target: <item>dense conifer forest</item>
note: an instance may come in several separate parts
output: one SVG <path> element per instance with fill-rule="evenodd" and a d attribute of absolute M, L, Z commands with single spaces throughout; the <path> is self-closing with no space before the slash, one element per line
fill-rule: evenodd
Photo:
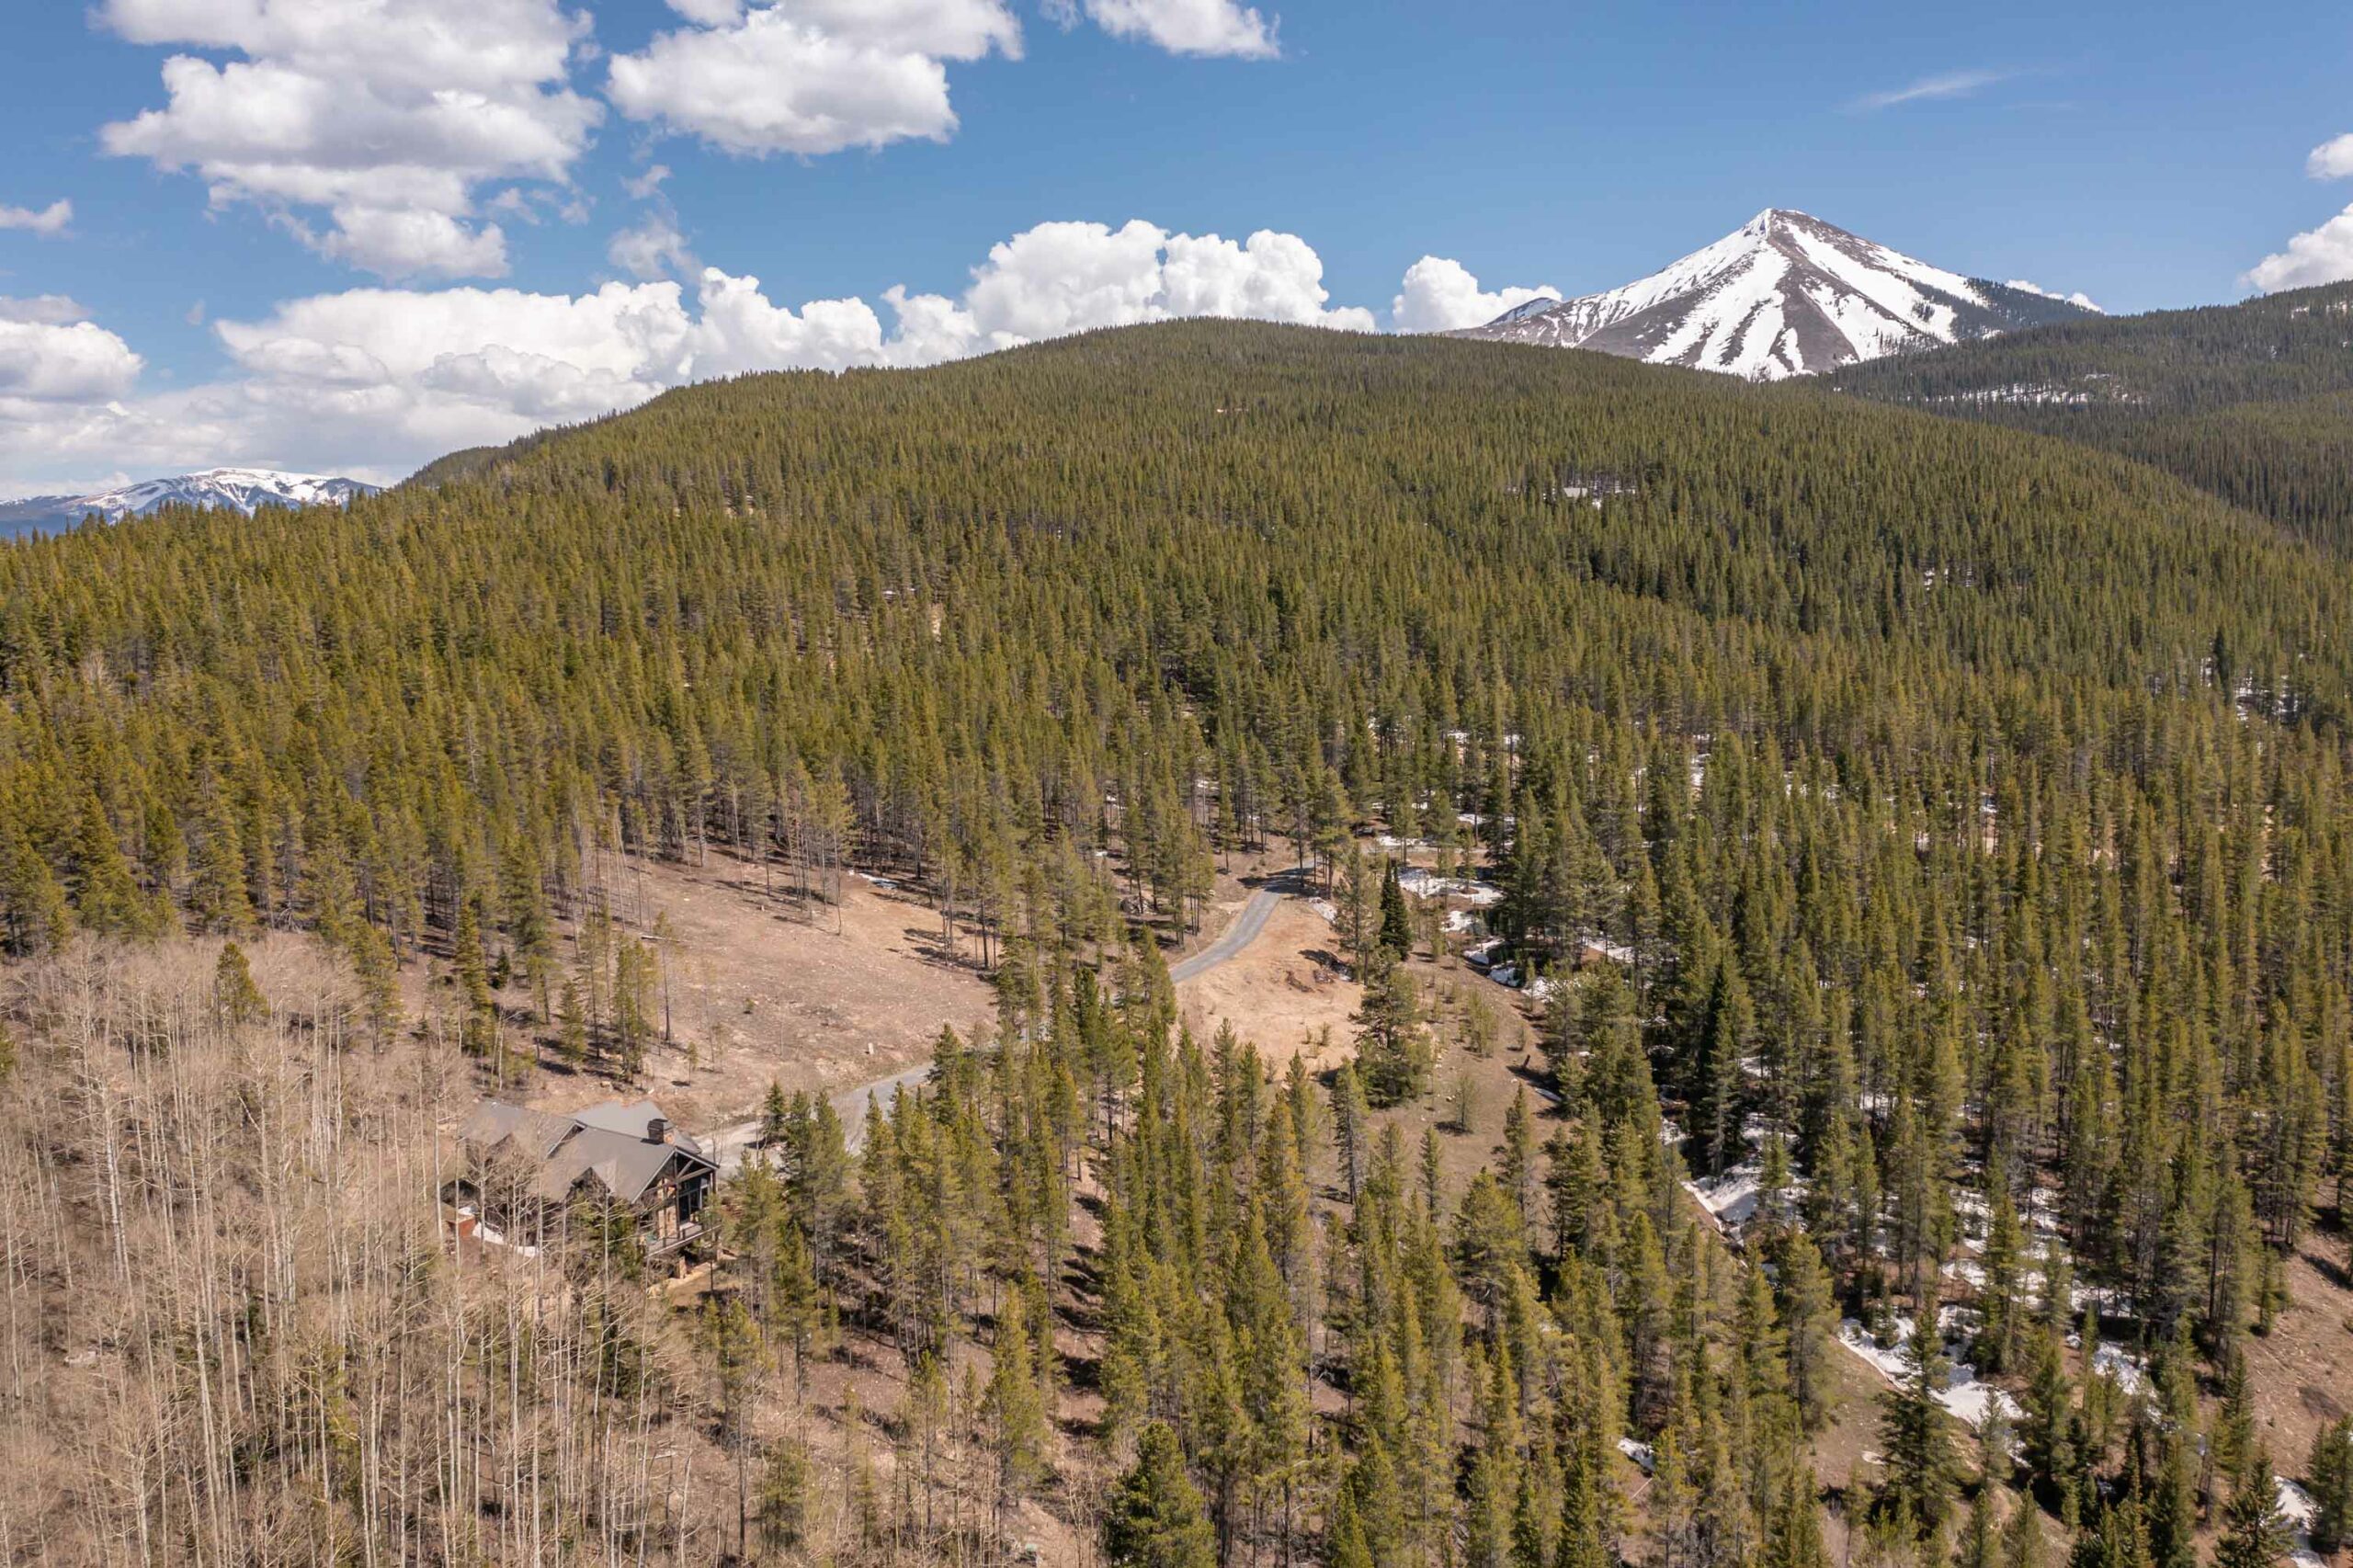
<path fill-rule="evenodd" d="M 2268 1453 L 2251 1417 L 2250 1359 L 2303 1258 L 2344 1276 L 2353 1096 L 2353 581 L 2335 556 L 2144 463 L 2000 427 L 1560 351 L 1194 322 L 1095 335 L 924 372 L 763 376 L 675 392 L 630 415 L 460 462 L 343 514 L 165 515 L 0 551 L 0 935 L 8 949 L 0 1191 L 7 1356 L 1 1540 L 71 1562 L 1015 1561 L 1048 1520 L 1087 1562 L 1395 1568 L 2260 1568 L 2289 1544 L 2332 1551 L 2353 1506 L 2353 1426 Z M 530 1261 L 452 1257 L 429 1201 L 438 1125 L 508 1073 L 507 977 L 559 1050 L 634 1074 L 654 946 L 617 922 L 600 866 L 608 858 L 741 858 L 822 885 L 849 865 L 905 882 L 980 942 L 998 1017 L 978 1039 L 944 1033 L 930 1083 L 847 1128 L 823 1100 L 776 1098 L 766 1162 L 723 1188 L 710 1288 L 671 1306 L 593 1212 Z M 1366 985 L 1353 1062 L 1318 1078 L 1279 1040 L 1180 1030 L 1160 947 L 1193 926 L 1221 850 L 1295 852 L 1342 898 L 1342 956 Z M 1427 940 L 1358 846 L 1370 831 L 1426 840 L 1499 890 L 1491 923 L 1522 967 L 1559 981 L 1529 1016 L 1542 1052 L 1481 1170 L 1449 1176 L 1427 1116 L 1441 1035 L 1412 967 Z M 1877 1409 L 1837 1396 L 1846 1317 L 1895 1358 Z M 1867 1432 L 1870 1481 L 1825 1493 L 1813 1445 L 1842 1419 Z M 459 1027 L 422 1030 L 401 999 L 411 975 L 446 978 Z M 1951 1413 L 1954 1358 L 1998 1391 L 1973 1431 Z M 1744 1171 L 1756 1197 L 1736 1225 L 1693 1200 Z M 318 960 L 250 968 L 242 946 L 298 934 Z M 888 1378 L 871 1409 L 824 1382 L 857 1369 Z M 2301 1481 L 2314 1517 L 2283 1519 L 2275 1476 Z"/>
<path fill-rule="evenodd" d="M 1856 395 L 2057 435 L 2142 460 L 2342 552 L 2353 546 L 2353 358 L 2345 351 L 2353 324 L 2353 288 L 2343 284 L 2276 293 L 2233 305 L 2081 321 L 1847 367 L 1829 380 Z"/>

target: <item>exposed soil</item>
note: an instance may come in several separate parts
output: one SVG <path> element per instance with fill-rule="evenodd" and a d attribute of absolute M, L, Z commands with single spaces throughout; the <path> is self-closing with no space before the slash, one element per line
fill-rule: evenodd
<path fill-rule="evenodd" d="M 808 904 L 766 889 L 758 868 L 714 855 L 704 865 L 656 863 L 631 868 L 630 928 L 643 936 L 665 914 L 672 938 L 664 956 L 673 1044 L 652 1051 L 639 1089 L 621 1090 L 591 1072 L 576 1075 L 555 1065 L 534 1078 L 530 1103 L 568 1109 L 617 1092 L 642 1092 L 657 1099 L 687 1129 L 704 1131 L 753 1116 L 770 1081 L 793 1090 L 831 1091 L 872 1080 L 926 1059 L 943 1025 L 968 1035 L 994 1017 L 994 995 L 975 967 L 945 954 L 936 912 L 916 898 L 853 875 L 844 878 L 842 903 Z M 518 989 L 504 999 L 518 1007 L 525 1002 Z"/>
<path fill-rule="evenodd" d="M 1335 1045 L 1328 1060 L 1312 1059 L 1309 1065 L 1317 1070 L 1337 1065 L 1349 1049 L 1349 1017 L 1358 1005 L 1362 988 L 1343 976 L 1332 927 L 1304 899 L 1286 897 L 1274 908 L 1257 938 L 1230 960 L 1177 985 L 1180 1017 L 1199 1039 L 1207 1040 L 1225 1021 L 1279 1065 L 1303 1049 L 1316 1030 L 1329 1028 Z M 1239 912 L 1250 890 L 1222 881 L 1214 925 L 1204 934 L 1212 937 Z"/>
<path fill-rule="evenodd" d="M 2353 1412 L 2353 1290 L 2348 1290 L 2344 1264 L 2347 1244 L 2343 1234 L 2308 1229 L 2297 1254 L 2288 1260 L 2285 1278 L 2293 1303 L 2277 1315 L 2269 1335 L 2251 1335 L 2245 1340 L 2258 1435 L 2268 1449 L 2275 1468 L 2282 1476 L 2302 1477 L 2314 1436 L 2324 1426 Z"/>

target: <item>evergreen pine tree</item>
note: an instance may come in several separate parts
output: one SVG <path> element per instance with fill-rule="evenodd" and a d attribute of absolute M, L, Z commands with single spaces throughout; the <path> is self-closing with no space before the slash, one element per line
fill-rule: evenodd
<path fill-rule="evenodd" d="M 1823 1534 L 1813 1473 L 1809 1464 L 1793 1465 L 1782 1483 L 1772 1509 L 1766 1535 L 1763 1568 L 1830 1568 L 1830 1560 Z"/>
<path fill-rule="evenodd" d="M 1358 1026 L 1357 1072 L 1368 1100 L 1374 1106 L 1394 1106 L 1417 1096 L 1427 1089 L 1432 1057 L 1416 987 L 1410 973 L 1385 945 L 1378 945 L 1368 954 L 1362 999 L 1354 1018 Z"/>
<path fill-rule="evenodd" d="M 268 1016 L 268 1006 L 255 981 L 247 956 L 236 941 L 224 942 L 216 962 L 213 987 L 213 1006 L 217 1016 L 233 1026 L 260 1022 Z"/>
<path fill-rule="evenodd" d="M 983 1402 L 988 1448 L 995 1468 L 995 1506 L 1000 1520 L 1022 1501 L 1045 1468 L 1048 1416 L 1036 1369 L 1024 1292 L 1017 1288 L 1005 1290 L 992 1346 L 993 1364 Z"/>
<path fill-rule="evenodd" d="M 1943 1525 L 1951 1506 L 1957 1470 L 1944 1412 L 1935 1397 L 1944 1388 L 1948 1364 L 1943 1354 L 1935 1312 L 1923 1312 L 1903 1348 L 1904 1369 L 1895 1388 L 1881 1395 L 1881 1437 L 1886 1471 L 1881 1499 L 1882 1508 L 1912 1520 L 1920 1530 L 1933 1533 Z"/>
<path fill-rule="evenodd" d="M 460 1043 L 466 1051 L 478 1057 L 489 1057 L 498 1044 L 497 1015 L 485 959 L 477 899 L 469 897 L 462 900 L 451 945 L 460 1000 Z"/>
<path fill-rule="evenodd" d="M 1792 1230 L 1780 1252 L 1781 1317 L 1787 1340 L 1790 1392 L 1806 1430 L 1816 1430 L 1827 1418 L 1834 1375 L 1830 1360 L 1836 1324 L 1836 1306 L 1830 1280 L 1812 1239 Z"/>
<path fill-rule="evenodd" d="M 2353 1536 L 2353 1417 L 2344 1417 L 2324 1427 L 2315 1436 L 2305 1470 L 2315 1508 L 2310 1533 L 2313 1550 L 2325 1555 L 2333 1554 Z"/>
<path fill-rule="evenodd" d="M 1384 864 L 1381 891 L 1378 945 L 1401 961 L 1410 956 L 1413 947 L 1411 913 L 1402 888 L 1398 862 L 1392 860 Z"/>
<path fill-rule="evenodd" d="M 2040 1511 L 2030 1495 L 2018 1500 L 2003 1530 L 2001 1568 L 2045 1568 L 2047 1555 L 2043 1540 Z"/>
<path fill-rule="evenodd" d="M 2288 1547 L 2288 1532 L 2279 1513 L 2277 1488 L 2265 1450 L 2259 1443 L 2249 1445 L 2233 1476 L 2229 1497 L 2219 1524 L 2213 1559 L 2217 1568 L 2273 1568 Z"/>
<path fill-rule="evenodd" d="M 1120 1477 L 1106 1506 L 1102 1529 L 1104 1562 L 1118 1568 L 1215 1568 L 1215 1536 L 1203 1512 L 1200 1495 L 1188 1476 L 1178 1441 L 1167 1424 L 1154 1420 L 1142 1430 L 1135 1463 Z"/>

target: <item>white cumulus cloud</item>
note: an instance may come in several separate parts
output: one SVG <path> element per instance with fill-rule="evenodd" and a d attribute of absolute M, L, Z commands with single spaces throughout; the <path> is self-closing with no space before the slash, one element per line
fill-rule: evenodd
<path fill-rule="evenodd" d="M 2265 293 L 2353 278 L 2353 206 L 2349 208 L 2314 229 L 2292 235 L 2284 250 L 2267 256 L 2245 275 L 2245 281 Z"/>
<path fill-rule="evenodd" d="M 1198 315 L 1244 317 L 1370 332 L 1375 325 L 1371 312 L 1359 307 L 1327 308 L 1321 256 L 1299 236 L 1261 230 L 1242 242 L 1170 233 L 1135 219 L 1116 229 L 1090 222 L 1047 222 L 994 246 L 960 303 L 946 310 L 937 298 L 902 297 L 923 323 L 924 338 L 936 358 L 1011 346 L 1084 330 Z"/>
<path fill-rule="evenodd" d="M 143 362 L 123 339 L 88 321 L 23 320 L 0 315 L 0 420 L 10 403 L 87 401 L 115 398 L 128 392 L 136 381 Z"/>
<path fill-rule="evenodd" d="M 1260 230 L 1240 244 L 1217 237 L 1170 236 L 1161 274 L 1169 313 L 1181 316 L 1205 315 L 1299 323 L 1369 332 L 1376 328 L 1370 311 L 1358 307 L 1327 308 L 1321 257 L 1298 235 Z"/>
<path fill-rule="evenodd" d="M 2047 289 L 2027 279 L 2014 278 L 2006 281 L 2005 286 L 2041 297 L 2068 302 L 2097 313 L 2106 312 L 2082 290 L 2064 293 Z"/>
<path fill-rule="evenodd" d="M 611 283 L 578 296 L 475 286 L 357 289 L 287 301 L 260 318 L 214 324 L 232 372 L 201 387 L 131 396 L 140 360 L 115 335 L 88 323 L 0 323 L 0 333 L 28 334 L 21 355 L 0 346 L 0 493 L 69 489 L 86 477 L 241 462 L 390 480 L 440 453 L 627 408 L 688 381 L 759 369 L 920 366 L 1091 328 L 1209 314 L 1372 331 L 1370 310 L 1329 305 L 1320 256 L 1299 236 L 1264 229 L 1242 240 L 1179 233 L 1135 220 L 1117 227 L 1093 222 L 1044 222 L 993 246 L 959 295 L 884 290 L 881 311 L 858 297 L 780 303 L 754 278 L 705 267 L 689 285 L 672 278 Z M 71 303 L 15 302 L 18 314 L 57 316 Z"/>
<path fill-rule="evenodd" d="M 1255 9 L 1230 0 L 1055 0 L 1047 10 L 1068 21 L 1082 5 L 1087 17 L 1113 37 L 1139 39 L 1177 54 L 1268 59 L 1279 54 L 1276 27 Z"/>
<path fill-rule="evenodd" d="M 2283 250 L 2267 256 L 2245 274 L 2242 280 L 2265 293 L 2313 286 L 2353 278 L 2353 205 L 2314 229 L 2294 234 Z M 2306 173 L 2315 180 L 2353 176 L 2353 132 L 2338 136 L 2311 151 L 2306 161 Z"/>
<path fill-rule="evenodd" d="M 2313 149 L 2307 159 L 2307 173 L 2312 178 L 2322 179 L 2353 176 L 2353 131 L 2336 137 Z"/>
<path fill-rule="evenodd" d="M 756 277 L 733 277 L 712 267 L 704 272 L 699 294 L 700 316 L 688 337 L 688 358 L 676 371 L 674 380 L 699 379 L 767 369 L 812 369 L 833 370 L 886 363 L 885 336 L 881 320 L 864 301 L 854 298 L 807 302 L 797 311 L 770 301 Z"/>
<path fill-rule="evenodd" d="M 63 233 L 72 219 L 74 210 L 70 200 L 61 199 L 40 210 L 0 204 L 0 231 L 14 230 L 28 232 L 40 237 L 54 237 Z"/>
<path fill-rule="evenodd" d="M 609 63 L 608 96 L 624 115 L 741 155 L 821 154 L 913 139 L 945 140 L 958 125 L 949 97 L 946 62 L 973 61 L 994 52 L 1017 58 L 1021 49 L 1018 24 L 999 0 L 780 0 L 747 7 L 733 0 L 672 0 L 672 7 L 694 26 L 659 33 L 642 51 L 616 55 Z"/>
<path fill-rule="evenodd" d="M 1482 290 L 1475 276 L 1455 260 L 1426 255 L 1409 267 L 1392 303 L 1392 324 L 1400 332 L 1441 332 L 1480 325 L 1519 305 L 1540 298 L 1559 299 L 1560 293 L 1548 284 L 1532 287 L 1509 286 L 1493 291 Z"/>
<path fill-rule="evenodd" d="M 99 19 L 131 42 L 233 52 L 242 57 L 220 64 L 190 53 L 173 54 L 162 67 L 166 104 L 102 129 L 108 151 L 201 176 L 215 207 L 252 202 L 322 253 L 388 278 L 496 276 L 507 269 L 503 231 L 475 216 L 477 192 L 500 181 L 565 182 L 602 109 L 567 86 L 571 61 L 589 29 L 585 15 L 563 11 L 557 0 L 102 0 Z M 323 232 L 308 214 L 324 212 Z"/>
<path fill-rule="evenodd" d="M 639 278 L 654 278 L 686 268 L 691 261 L 686 240 L 674 221 L 665 214 L 651 214 L 639 223 L 616 233 L 608 244 L 607 256 L 613 265 Z"/>
<path fill-rule="evenodd" d="M 31 297 L 0 296 L 0 321 L 56 325 L 86 320 L 89 313 L 77 301 L 63 294 L 44 294 Z"/>

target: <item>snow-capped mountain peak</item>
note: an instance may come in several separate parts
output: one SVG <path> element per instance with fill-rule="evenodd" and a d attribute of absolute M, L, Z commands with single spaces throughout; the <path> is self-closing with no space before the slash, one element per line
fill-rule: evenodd
<path fill-rule="evenodd" d="M 230 509 L 250 516 L 264 506 L 345 505 L 357 494 L 373 494 L 377 488 L 350 479 L 241 468 L 220 468 L 176 477 L 142 481 L 77 499 L 86 509 L 114 519 L 126 515 L 145 514 L 169 503 Z"/>
<path fill-rule="evenodd" d="M 2071 301 L 1948 271 L 1793 210 L 1764 210 L 1732 233 L 1633 283 L 1548 306 L 1528 305 L 1460 335 L 1591 349 L 1763 380 L 1806 374 L 1910 348 L 1968 339 L 2085 313 Z"/>
<path fill-rule="evenodd" d="M 40 496 L 0 505 L 0 535 L 71 528 L 94 513 L 110 521 L 175 505 L 233 510 L 249 517 L 261 508 L 347 505 L 357 496 L 376 494 L 380 487 L 351 479 L 245 468 L 219 468 L 190 474 L 141 481 L 89 494 Z"/>
<path fill-rule="evenodd" d="M 1555 294 L 1546 293 L 1529 300 L 1506 311 L 1488 325 L 1495 325 L 1514 322 L 1542 313 L 1554 308 L 1563 302 Z"/>

